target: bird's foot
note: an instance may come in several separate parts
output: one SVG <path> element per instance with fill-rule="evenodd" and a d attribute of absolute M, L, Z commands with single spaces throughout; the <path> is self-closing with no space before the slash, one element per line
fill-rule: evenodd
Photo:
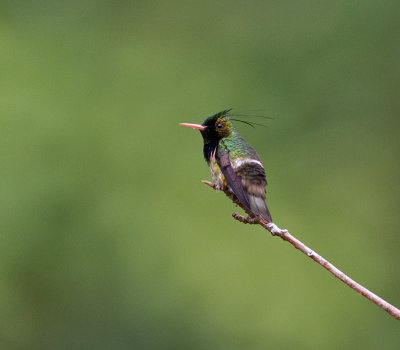
<path fill-rule="evenodd" d="M 265 225 L 272 235 L 276 235 L 276 234 L 280 235 L 286 233 L 288 233 L 288 230 L 286 229 L 281 229 L 274 223 L 269 223 Z"/>
<path fill-rule="evenodd" d="M 209 186 L 215 190 L 217 190 L 216 185 L 211 182 L 206 180 L 202 180 L 201 182 Z"/>
<path fill-rule="evenodd" d="M 237 220 L 246 224 L 258 224 L 259 222 L 260 221 L 256 218 L 252 217 L 246 217 L 239 214 L 235 212 L 232 215 L 232 217 L 236 220 Z"/>

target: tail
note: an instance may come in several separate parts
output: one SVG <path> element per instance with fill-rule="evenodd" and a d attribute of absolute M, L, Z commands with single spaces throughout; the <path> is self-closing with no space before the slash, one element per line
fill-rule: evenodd
<path fill-rule="evenodd" d="M 249 196 L 250 207 L 251 211 L 265 221 L 269 223 L 273 223 L 271 215 L 264 198 L 260 197 L 257 197 L 253 195 Z"/>

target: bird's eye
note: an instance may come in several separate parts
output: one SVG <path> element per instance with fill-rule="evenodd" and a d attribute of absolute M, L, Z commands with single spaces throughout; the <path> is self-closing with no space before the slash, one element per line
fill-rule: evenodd
<path fill-rule="evenodd" d="M 222 123 L 218 123 L 216 126 L 216 128 L 220 129 L 224 128 L 224 125 Z"/>

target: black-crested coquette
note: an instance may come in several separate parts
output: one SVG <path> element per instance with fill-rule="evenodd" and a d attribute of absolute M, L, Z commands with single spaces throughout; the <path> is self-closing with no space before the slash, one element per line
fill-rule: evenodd
<path fill-rule="evenodd" d="M 267 183 L 264 166 L 260 158 L 255 150 L 238 132 L 233 125 L 231 116 L 229 110 L 225 110 L 209 117 L 202 124 L 180 123 L 182 125 L 194 128 L 200 130 L 204 141 L 204 146 L 203 150 L 205 159 L 210 167 L 215 189 L 227 191 L 233 194 L 243 207 L 257 218 L 272 224 L 272 218 L 266 203 L 266 192 L 265 187 Z"/>

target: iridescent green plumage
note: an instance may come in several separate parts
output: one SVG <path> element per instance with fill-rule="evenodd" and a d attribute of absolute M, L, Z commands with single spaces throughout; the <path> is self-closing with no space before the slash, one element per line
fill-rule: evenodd
<path fill-rule="evenodd" d="M 265 201 L 266 194 L 265 187 L 267 184 L 263 164 L 257 153 L 252 146 L 245 141 L 240 135 L 234 127 L 229 117 L 229 110 L 225 110 L 214 115 L 206 119 L 202 125 L 190 124 L 182 124 L 200 129 L 204 142 L 204 156 L 211 169 L 214 185 L 217 190 L 222 190 L 232 193 L 248 212 L 255 216 L 267 222 L 273 222 Z"/>

